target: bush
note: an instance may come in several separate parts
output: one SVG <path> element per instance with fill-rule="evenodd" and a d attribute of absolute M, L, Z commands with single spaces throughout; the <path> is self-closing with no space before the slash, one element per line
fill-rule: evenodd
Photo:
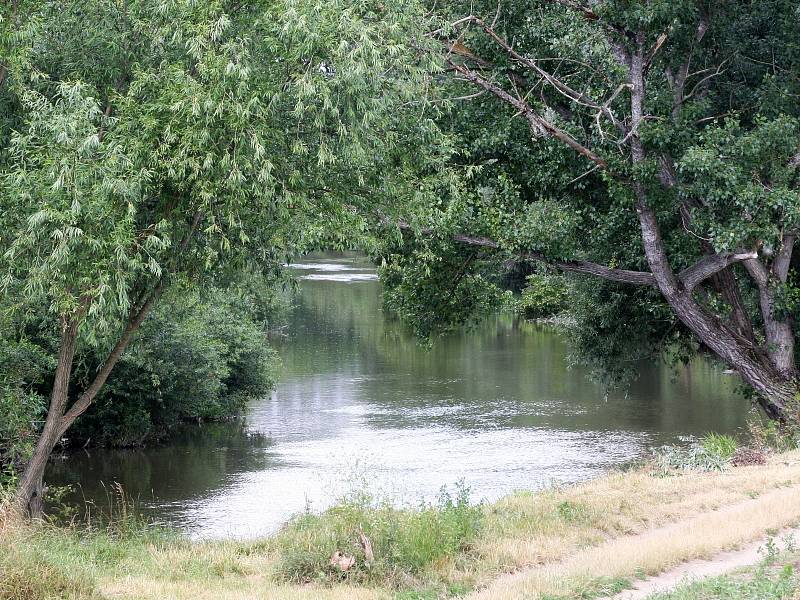
<path fill-rule="evenodd" d="M 376 502 L 367 496 L 348 499 L 320 514 L 303 514 L 292 521 L 277 535 L 276 542 L 279 553 L 277 572 L 278 579 L 297 583 L 315 581 L 331 582 L 345 580 L 363 583 L 381 583 L 398 586 L 403 578 L 418 576 L 438 561 L 467 551 L 480 530 L 483 517 L 482 507 L 470 505 L 467 489 L 460 485 L 455 498 L 443 491 L 436 505 L 423 505 L 415 509 L 398 509 L 384 502 Z M 330 560 L 336 551 L 356 561 L 345 572 Z M 369 541 L 374 557 L 370 561 L 361 534 Z"/>
<path fill-rule="evenodd" d="M 702 438 L 701 443 L 704 450 L 711 455 L 717 456 L 726 461 L 729 461 L 737 451 L 738 445 L 736 441 L 732 436 L 719 434 L 711 432 Z"/>
<path fill-rule="evenodd" d="M 784 425 L 783 427 L 774 421 L 769 420 L 765 420 L 758 415 L 753 415 L 748 423 L 748 427 L 751 440 L 751 445 L 755 448 L 764 452 L 769 451 L 783 452 L 797 449 L 800 445 L 800 433 L 796 426 Z"/>
<path fill-rule="evenodd" d="M 527 276 L 527 285 L 523 291 L 520 300 L 520 310 L 526 319 L 539 319 L 551 317 L 566 310 L 568 306 L 568 289 L 564 276 L 544 273 L 536 273 Z"/>
<path fill-rule="evenodd" d="M 120 361 L 92 410 L 79 420 L 72 434 L 75 438 L 101 445 L 132 446 L 166 435 L 178 423 L 185 420 L 224 420 L 240 414 L 249 399 L 268 393 L 274 384 L 278 358 L 268 344 L 263 325 L 256 322 L 234 293 L 214 289 L 205 299 L 196 293 L 181 291 L 165 298 L 143 326 L 137 339 Z"/>
<path fill-rule="evenodd" d="M 52 360 L 39 346 L 25 339 L 15 339 L 10 335 L 4 336 L 0 335 L 0 490 L 13 485 L 19 470 L 31 456 L 46 408 L 46 399 L 32 389 L 31 385 L 41 382 L 48 370 L 52 368 Z"/>

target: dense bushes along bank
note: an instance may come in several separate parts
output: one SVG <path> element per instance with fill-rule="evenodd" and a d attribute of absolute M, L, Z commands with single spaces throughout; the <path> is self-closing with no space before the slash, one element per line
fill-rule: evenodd
<path fill-rule="evenodd" d="M 78 421 L 69 434 L 68 444 L 129 446 L 140 445 L 167 437 L 177 424 L 186 420 L 221 420 L 239 415 L 248 399 L 267 393 L 274 384 L 278 359 L 267 340 L 266 331 L 282 318 L 287 302 L 284 295 L 267 286 L 249 284 L 210 289 L 205 293 L 179 288 L 170 293 L 144 325 L 134 344 L 128 349 L 96 402 L 96 406 Z M 57 340 L 53 323 L 41 320 L 22 322 L 8 319 L 0 325 L 0 440 L 0 458 L 7 482 L 29 454 L 45 412 Z M 101 342 L 81 349 L 76 364 L 76 380 L 87 379 L 97 370 L 103 351 Z"/>

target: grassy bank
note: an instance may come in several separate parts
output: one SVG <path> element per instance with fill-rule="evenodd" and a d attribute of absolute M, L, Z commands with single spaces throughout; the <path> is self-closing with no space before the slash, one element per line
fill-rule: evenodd
<path fill-rule="evenodd" d="M 431 598 L 474 595 L 485 598 L 593 598 L 625 588 L 637 577 L 658 573 L 683 561 L 708 556 L 800 521 L 800 450 L 771 456 L 766 464 L 709 472 L 670 470 L 651 465 L 623 473 L 614 473 L 583 484 L 531 493 L 517 493 L 495 503 L 474 507 L 461 490 L 444 496 L 434 505 L 400 510 L 363 496 L 350 497 L 325 513 L 298 517 L 275 536 L 261 540 L 194 543 L 175 534 L 120 519 L 101 527 L 24 526 L 5 520 L 0 543 L 0 600 L 43 598 L 209 599 L 280 598 Z"/>

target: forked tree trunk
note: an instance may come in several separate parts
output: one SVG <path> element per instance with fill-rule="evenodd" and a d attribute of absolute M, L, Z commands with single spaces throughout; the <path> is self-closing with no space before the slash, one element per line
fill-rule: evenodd
<path fill-rule="evenodd" d="M 62 333 L 57 364 L 51 398 L 46 420 L 30 461 L 26 466 L 15 493 L 14 506 L 17 512 L 35 518 L 41 516 L 44 498 L 43 477 L 48 460 L 61 435 L 62 416 L 68 400 L 69 385 L 76 347 L 78 324 L 77 318 L 73 318 L 62 324 Z"/>
<path fill-rule="evenodd" d="M 132 307 L 126 326 L 92 382 L 68 409 L 70 379 L 76 348 L 79 318 L 75 316 L 64 321 L 57 365 L 50 404 L 45 423 L 32 456 L 25 469 L 15 492 L 13 507 L 19 515 L 37 518 L 42 514 L 45 490 L 43 479 L 48 460 L 55 446 L 75 420 L 88 409 L 102 388 L 132 339 L 133 335 L 140 326 L 163 290 L 163 283 L 159 284 L 145 296 L 143 304 Z"/>
<path fill-rule="evenodd" d="M 760 404 L 769 418 L 785 423 L 797 424 L 798 416 L 796 407 L 798 388 L 794 375 L 793 333 L 788 323 L 775 321 L 772 314 L 772 298 L 769 289 L 769 274 L 757 259 L 743 261 L 745 266 L 757 282 L 761 291 L 761 303 L 768 343 L 779 348 L 768 348 L 768 360 L 760 360 L 758 349 L 739 338 L 730 328 L 694 300 L 691 289 L 686 288 L 671 268 L 655 214 L 648 204 L 646 186 L 637 180 L 633 185 L 636 202 L 636 210 L 646 259 L 660 292 L 680 321 L 694 333 L 700 341 L 731 367 L 738 371 L 745 382 L 753 388 Z M 640 33 L 637 38 L 638 50 L 631 55 L 630 72 L 632 131 L 636 131 L 644 115 L 645 82 L 644 77 L 644 36 Z M 644 163 L 647 154 L 637 133 L 633 133 L 630 142 L 633 163 Z M 789 257 L 784 257 L 778 269 L 787 270 L 794 238 L 787 246 Z M 762 270 L 763 281 L 756 277 L 754 271 L 757 267 Z"/>
<path fill-rule="evenodd" d="M 483 62 L 480 69 L 471 68 L 467 61 L 455 61 L 448 55 L 446 63 L 465 80 L 492 94 L 525 116 L 536 135 L 547 135 L 571 148 L 619 181 L 632 189 L 644 249 L 649 271 L 629 271 L 581 261 L 548 262 L 565 271 L 575 271 L 630 284 L 655 286 L 676 316 L 701 342 L 738 373 L 755 392 L 759 403 L 770 419 L 799 426 L 800 379 L 794 361 L 794 320 L 775 314 L 774 284 L 786 282 L 798 233 L 794 231 L 783 233 L 780 249 L 769 268 L 760 260 L 755 249 L 717 254 L 709 243 L 702 244 L 705 257 L 678 273 L 672 269 L 650 201 L 663 193 L 663 189 L 653 195 L 646 177 L 614 172 L 605 158 L 547 119 L 515 92 L 511 92 L 481 72 L 492 63 Z M 619 65 L 628 75 L 628 81 L 603 105 L 550 74 L 545 74 L 535 60 L 520 54 L 490 26 L 473 16 L 461 21 L 478 24 L 512 61 L 531 69 L 573 102 L 596 111 L 597 120 L 603 114 L 620 130 L 630 151 L 631 172 L 648 173 L 651 168 L 645 147 L 640 138 L 640 126 L 644 121 L 646 73 L 665 38 L 648 47 L 645 31 L 634 32 L 615 25 L 605 28 L 615 31 L 606 38 Z M 766 344 L 759 345 L 731 266 L 740 261 L 758 286 Z M 718 291 L 732 309 L 730 319 L 711 312 L 693 297 L 694 288 L 712 276 Z M 674 96 L 672 120 L 679 123 L 685 97 L 684 90 L 690 67 L 690 52 L 675 76 L 665 73 L 673 88 Z M 673 160 L 662 153 L 658 160 L 660 185 L 669 190 L 678 184 Z M 623 87 L 630 90 L 630 113 L 622 120 L 606 109 Z M 453 240 L 498 249 L 495 241 L 458 234 Z M 698 45 L 708 31 L 708 16 L 700 17 L 693 41 Z M 691 218 L 691 212 L 684 202 L 680 210 L 681 217 Z M 541 255 L 526 253 L 526 257 L 547 262 Z M 589 20 L 602 20 L 601 16 L 589 11 Z M 616 37 L 618 32 L 625 32 L 624 42 Z"/>

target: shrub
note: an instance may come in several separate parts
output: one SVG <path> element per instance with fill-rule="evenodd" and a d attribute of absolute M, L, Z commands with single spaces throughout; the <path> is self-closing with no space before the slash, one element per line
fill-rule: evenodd
<path fill-rule="evenodd" d="M 34 391 L 31 386 L 42 381 L 46 372 L 52 367 L 52 360 L 39 346 L 25 339 L 16 339 L 11 335 L 3 335 L 0 329 L 0 490 L 13 485 L 18 471 L 30 457 L 38 434 L 39 424 L 46 410 L 46 399 Z"/>
<path fill-rule="evenodd" d="M 702 448 L 711 455 L 717 456 L 723 460 L 727 461 L 732 458 L 738 447 L 736 440 L 731 436 L 711 432 L 705 435 L 701 441 Z"/>
<path fill-rule="evenodd" d="M 167 435 L 174 426 L 184 420 L 224 420 L 240 414 L 249 399 L 267 393 L 274 384 L 278 358 L 267 342 L 264 325 L 255 321 L 251 314 L 232 292 L 213 290 L 205 298 L 196 293 L 184 292 L 167 297 L 143 326 L 137 339 L 120 361 L 92 410 L 77 422 L 73 437 L 100 445 L 133 446 Z"/>
<path fill-rule="evenodd" d="M 418 576 L 437 562 L 467 551 L 480 530 L 483 517 L 482 507 L 470 505 L 467 489 L 460 485 L 455 498 L 443 491 L 436 505 L 425 504 L 415 509 L 400 509 L 367 497 L 349 498 L 320 514 L 303 514 L 292 521 L 275 538 L 279 554 L 277 579 L 296 582 L 348 580 L 363 583 L 382 583 L 397 586 L 403 578 Z M 355 560 L 354 564 L 345 571 L 330 562 L 336 551 Z M 369 541 L 374 557 L 369 561 L 368 552 L 361 538 L 361 534 Z"/>
<path fill-rule="evenodd" d="M 544 273 L 536 273 L 527 276 L 527 287 L 523 290 L 520 300 L 520 310 L 526 319 L 539 319 L 551 317 L 565 310 L 568 306 L 568 289 L 564 276 Z"/>
<path fill-rule="evenodd" d="M 748 427 L 751 440 L 751 444 L 754 448 L 764 451 L 773 450 L 779 452 L 783 452 L 798 449 L 800 437 L 800 432 L 796 427 L 787 425 L 782 426 L 774 421 L 767 421 L 756 415 L 751 417 L 748 423 Z"/>

